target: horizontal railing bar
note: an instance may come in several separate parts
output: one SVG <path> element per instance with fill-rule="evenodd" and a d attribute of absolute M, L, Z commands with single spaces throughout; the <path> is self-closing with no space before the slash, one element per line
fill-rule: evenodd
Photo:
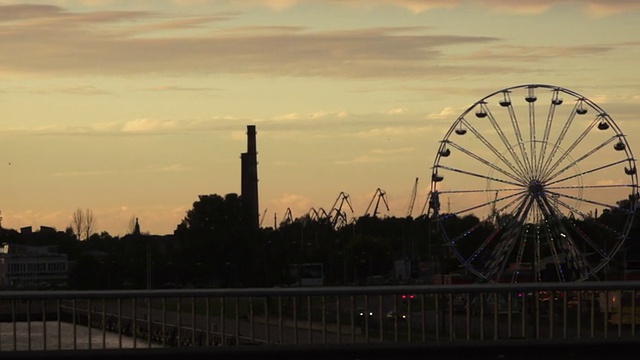
<path fill-rule="evenodd" d="M 334 296 L 407 293 L 422 294 L 454 294 L 496 292 L 502 293 L 513 292 L 560 291 L 593 291 L 616 290 L 640 290 L 640 281 L 603 281 L 601 282 L 532 283 L 505 284 L 501 283 L 446 285 L 401 285 L 367 286 L 321 287 L 289 287 L 267 288 L 232 288 L 198 289 L 104 290 L 46 290 L 4 291 L 0 292 L 0 301 L 4 300 L 77 299 L 105 299 L 128 298 L 215 297 L 286 296 Z"/>
<path fill-rule="evenodd" d="M 1 358 L 8 360 L 12 359 L 21 360 L 33 358 L 68 359 L 80 358 L 125 360 L 129 359 L 152 358 L 157 360 L 178 358 L 253 359 L 275 358 L 282 359 L 322 359 L 327 358 L 342 359 L 365 358 L 416 358 L 416 354 L 428 354 L 429 359 L 476 358 L 531 358 L 533 353 L 540 358 L 571 358 L 592 359 L 613 358 L 635 353 L 638 342 L 618 339 L 567 341 L 557 342 L 543 341 L 533 342 L 525 340 L 481 341 L 464 341 L 433 343 L 376 343 L 344 345 L 338 344 L 327 344 L 292 346 L 207 347 L 191 348 L 119 349 L 67 350 L 3 353 Z"/>

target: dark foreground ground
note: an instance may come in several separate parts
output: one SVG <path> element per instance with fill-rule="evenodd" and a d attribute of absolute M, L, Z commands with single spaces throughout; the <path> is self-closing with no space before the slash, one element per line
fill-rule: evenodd
<path fill-rule="evenodd" d="M 567 360 L 572 359 L 588 360 L 593 359 L 637 359 L 640 355 L 640 340 L 606 339 L 605 340 L 547 341 L 510 340 L 500 341 L 458 341 L 454 343 L 406 344 L 344 344 L 294 346 L 262 345 L 239 347 L 220 347 L 144 349 L 90 350 L 71 350 L 3 352 L 0 356 L 3 360 L 18 359 L 23 360 L 39 358 L 54 359 L 79 359 L 106 360 L 151 359 L 155 360 L 174 359 L 293 359 L 300 360 L 307 359 L 342 360 L 397 359 L 401 360 L 424 359 L 534 359 L 538 360 L 559 359 Z"/>

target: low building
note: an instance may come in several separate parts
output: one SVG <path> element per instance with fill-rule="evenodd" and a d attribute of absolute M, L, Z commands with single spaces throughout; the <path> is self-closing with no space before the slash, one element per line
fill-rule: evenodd
<path fill-rule="evenodd" d="M 34 289 L 56 287 L 66 285 L 68 278 L 68 259 L 66 254 L 62 254 L 57 251 L 57 246 L 31 246 L 3 243 L 0 249 L 0 289 Z"/>

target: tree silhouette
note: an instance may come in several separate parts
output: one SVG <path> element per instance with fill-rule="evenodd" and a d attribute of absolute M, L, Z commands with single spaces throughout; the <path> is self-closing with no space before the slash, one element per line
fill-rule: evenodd
<path fill-rule="evenodd" d="M 72 229 L 78 240 L 87 240 L 95 231 L 97 224 L 97 219 L 95 215 L 91 209 L 86 209 L 83 211 L 80 207 L 73 212 L 72 217 L 71 224 L 68 226 Z"/>
<path fill-rule="evenodd" d="M 199 200 L 193 203 L 193 208 L 189 210 L 175 232 L 182 249 L 182 261 L 190 266 L 185 267 L 187 273 L 182 274 L 183 280 L 205 285 L 219 284 L 227 286 L 236 286 L 254 281 L 253 269 L 260 266 L 253 259 L 257 244 L 250 244 L 257 239 L 252 238 L 243 223 L 241 199 L 237 194 L 231 193 L 223 197 L 216 194 L 199 196 Z"/>

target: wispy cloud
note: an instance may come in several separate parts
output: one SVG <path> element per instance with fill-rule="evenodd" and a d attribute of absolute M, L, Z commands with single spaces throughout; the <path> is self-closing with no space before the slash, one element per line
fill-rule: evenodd
<path fill-rule="evenodd" d="M 172 134 L 191 133 L 205 131 L 237 129 L 238 125 L 228 123 L 229 117 L 217 118 L 215 117 L 207 120 L 177 120 L 155 119 L 137 119 L 125 121 L 95 122 L 88 125 L 67 125 L 53 124 L 33 126 L 12 126 L 0 128 L 0 133 L 22 135 L 55 136 L 74 136 L 78 135 L 85 136 L 138 136 Z M 47 122 L 44 118 L 42 122 Z"/>
<path fill-rule="evenodd" d="M 427 27 L 377 27 L 328 31 L 317 31 L 297 26 L 247 26 L 214 30 L 209 25 L 243 15 L 236 12 L 165 19 L 161 12 L 139 11 L 101 11 L 73 12 L 62 7 L 34 5 L 0 5 L 0 21 L 4 23 L 0 33 L 3 50 L 0 66 L 2 72 L 63 74 L 67 73 L 100 75 L 212 73 L 243 74 L 270 76 L 353 78 L 410 78 L 418 76 L 442 77 L 510 70 L 495 65 L 495 60 L 538 60 L 546 58 L 591 56 L 611 51 L 614 47 L 596 45 L 533 47 L 503 45 L 500 38 L 481 36 L 435 35 Z M 546 1 L 535 2 L 535 8 L 544 10 L 561 3 L 585 6 L 609 12 L 640 7 L 627 1 Z M 379 1 L 371 1 L 368 6 L 403 6 L 414 10 L 453 6 L 451 1 Z M 534 12 L 530 1 L 499 1 L 500 8 Z M 191 91 L 208 91 L 202 88 L 159 87 L 154 90 Z M 485 0 L 480 3 L 489 8 L 498 8 L 498 1 Z M 464 61 L 452 65 L 451 58 Z M 355 2 L 344 1 L 355 7 Z M 297 2 L 289 1 L 289 7 Z"/>
<path fill-rule="evenodd" d="M 427 118 L 430 119 L 439 120 L 443 119 L 454 120 L 460 113 L 461 112 L 453 108 L 449 107 L 444 107 L 440 112 L 427 115 Z"/>
<path fill-rule="evenodd" d="M 92 170 L 60 172 L 53 173 L 52 175 L 58 177 L 85 177 L 102 176 L 112 174 L 139 173 L 176 172 L 183 172 L 192 170 L 189 167 L 179 163 L 174 163 L 172 164 L 157 164 L 149 165 L 143 168 L 138 168 L 130 170 L 121 170 L 117 171 L 113 170 L 100 170 L 96 169 Z"/>
<path fill-rule="evenodd" d="M 13 5 L 4 5 L 0 6 L 0 22 L 5 21 L 12 21 L 29 19 L 60 16 L 64 14 L 64 10 L 58 6 L 48 5 L 24 4 L 15 4 Z"/>
<path fill-rule="evenodd" d="M 73 86 L 61 87 L 56 88 L 44 89 L 22 89 L 17 91 L 27 92 L 37 94 L 59 94 L 84 95 L 102 95 L 109 94 L 109 92 L 105 90 L 95 86 L 89 85 L 77 85 Z"/>
<path fill-rule="evenodd" d="M 140 73 L 203 73 L 260 74 L 274 76 L 290 76 L 360 78 L 409 77 L 426 72 L 436 74 L 446 71 L 447 67 L 440 66 L 443 48 L 450 46 L 491 43 L 499 39 L 479 36 L 434 35 L 426 33 L 426 28 L 370 28 L 354 30 L 312 31 L 298 27 L 271 27 L 267 32 L 263 26 L 228 29 L 223 31 L 188 32 L 194 21 L 173 21 L 171 26 L 161 26 L 164 32 L 156 38 L 147 32 L 149 26 L 139 25 L 157 22 L 158 15 L 147 12 L 96 12 L 74 13 L 58 8 L 35 8 L 31 10 L 39 15 L 19 15 L 15 9 L 5 16 L 6 24 L 0 32 L 0 40 L 3 44 L 3 56 L 0 60 L 0 68 L 9 71 L 27 73 L 124 75 Z M 220 20 L 213 16 L 201 18 L 199 24 Z M 465 72 L 464 67 L 450 70 Z M 13 7 L 0 7 L 0 12 Z M 106 24 L 112 25 L 107 31 Z"/>
<path fill-rule="evenodd" d="M 105 95 L 110 94 L 110 92 L 102 88 L 92 85 L 72 85 L 70 86 L 58 87 L 36 88 L 20 86 L 11 86 L 4 89 L 0 88 L 0 92 L 22 93 L 39 94 L 45 95 L 54 94 L 86 95 Z"/>
<path fill-rule="evenodd" d="M 465 55 L 459 58 L 469 60 L 479 60 L 484 59 L 486 60 L 511 62 L 515 60 L 522 62 L 538 62 L 545 59 L 553 60 L 559 58 L 595 56 L 614 50 L 615 46 L 599 46 L 595 45 L 589 46 L 550 46 L 546 47 L 530 46 L 496 45 L 474 52 Z"/>
<path fill-rule="evenodd" d="M 138 132 L 161 131 L 172 130 L 176 129 L 177 125 L 176 121 L 168 120 L 135 119 L 137 120 L 128 121 L 122 128 L 122 132 Z"/>
<path fill-rule="evenodd" d="M 88 170 L 86 171 L 79 171 L 59 172 L 51 174 L 54 176 L 61 177 L 74 177 L 97 176 L 101 176 L 114 173 L 114 171 L 98 170 Z"/>
<path fill-rule="evenodd" d="M 345 111 L 315 111 L 317 112 L 303 113 L 305 114 L 297 113 L 291 113 L 278 116 L 275 117 L 274 120 L 279 121 L 297 121 L 312 120 L 332 118 L 345 118 L 349 117 L 349 113 Z"/>
<path fill-rule="evenodd" d="M 374 156 L 370 154 L 366 154 L 362 155 L 359 155 L 347 160 L 338 160 L 334 162 L 334 164 L 339 165 L 350 165 L 357 164 L 376 163 L 380 163 L 384 161 L 385 160 L 378 156 Z"/>
<path fill-rule="evenodd" d="M 173 163 L 175 164 L 161 165 L 151 165 L 146 168 L 146 171 L 159 172 L 182 172 L 189 171 L 192 169 L 191 168 L 184 165 L 185 164 Z"/>
<path fill-rule="evenodd" d="M 305 196 L 298 194 L 285 193 L 279 197 L 272 200 L 273 207 L 280 209 L 290 209 L 292 213 L 293 218 L 299 217 L 307 212 L 310 208 L 312 203 L 311 199 Z M 279 216 L 281 217 L 280 222 L 284 214 L 284 213 Z"/>
<path fill-rule="evenodd" d="M 399 124 L 396 126 L 378 127 L 366 129 L 366 130 L 358 132 L 354 135 L 360 138 L 383 138 L 389 140 L 389 141 L 396 137 L 408 135 L 415 135 L 426 130 L 422 127 L 406 126 L 406 124 Z"/>
<path fill-rule="evenodd" d="M 366 1 L 354 0 L 343 0 L 334 2 L 342 5 L 367 9 L 385 6 L 389 6 L 406 9 L 415 13 L 421 13 L 437 9 L 452 9 L 470 3 L 481 6 L 497 12 L 513 13 L 523 15 L 534 15 L 546 12 L 555 6 L 572 6 L 585 9 L 589 15 L 596 17 L 612 15 L 627 11 L 640 10 L 640 4 L 633 0 L 539 0 L 535 1 L 525 0 L 476 0 L 472 1 L 468 0 L 370 0 Z M 255 4 L 260 3 L 275 9 L 282 9 L 305 3 L 321 3 L 322 0 L 255 0 L 246 2 Z"/>
<path fill-rule="evenodd" d="M 142 89 L 144 90 L 162 92 L 210 92 L 221 91 L 221 88 L 207 87 L 192 87 L 174 86 L 170 86 L 163 85 L 159 86 L 149 87 Z"/>
<path fill-rule="evenodd" d="M 380 163 L 384 162 L 387 163 L 391 160 L 398 157 L 400 155 L 416 151 L 416 149 L 412 147 L 401 147 L 399 148 L 393 148 L 385 149 L 375 148 L 370 150 L 365 154 L 359 155 L 347 160 L 339 160 L 334 162 L 335 164 L 340 165 L 362 164 L 371 163 Z"/>
<path fill-rule="evenodd" d="M 533 15 L 542 13 L 549 10 L 555 6 L 567 5 L 582 8 L 593 16 L 608 16 L 626 11 L 639 10 L 640 4 L 633 0 L 539 0 L 535 1 L 527 0 L 476 0 L 472 1 L 468 0 L 369 0 L 365 1 L 357 0 L 341 0 L 331 2 L 335 4 L 368 10 L 380 7 L 393 7 L 405 9 L 414 13 L 421 13 L 437 9 L 452 9 L 470 3 L 490 9 L 495 11 L 525 15 Z M 246 7 L 255 6 L 261 6 L 276 10 L 282 10 L 305 4 L 323 4 L 324 0 L 242 0 L 236 2 Z M 189 3 L 195 0 L 181 0 Z M 208 0 L 197 0 L 201 3 Z"/>
<path fill-rule="evenodd" d="M 402 148 L 382 149 L 372 149 L 370 152 L 373 154 L 387 155 L 390 154 L 390 155 L 401 154 L 411 152 L 416 150 L 415 148 L 411 147 L 400 147 Z"/>

